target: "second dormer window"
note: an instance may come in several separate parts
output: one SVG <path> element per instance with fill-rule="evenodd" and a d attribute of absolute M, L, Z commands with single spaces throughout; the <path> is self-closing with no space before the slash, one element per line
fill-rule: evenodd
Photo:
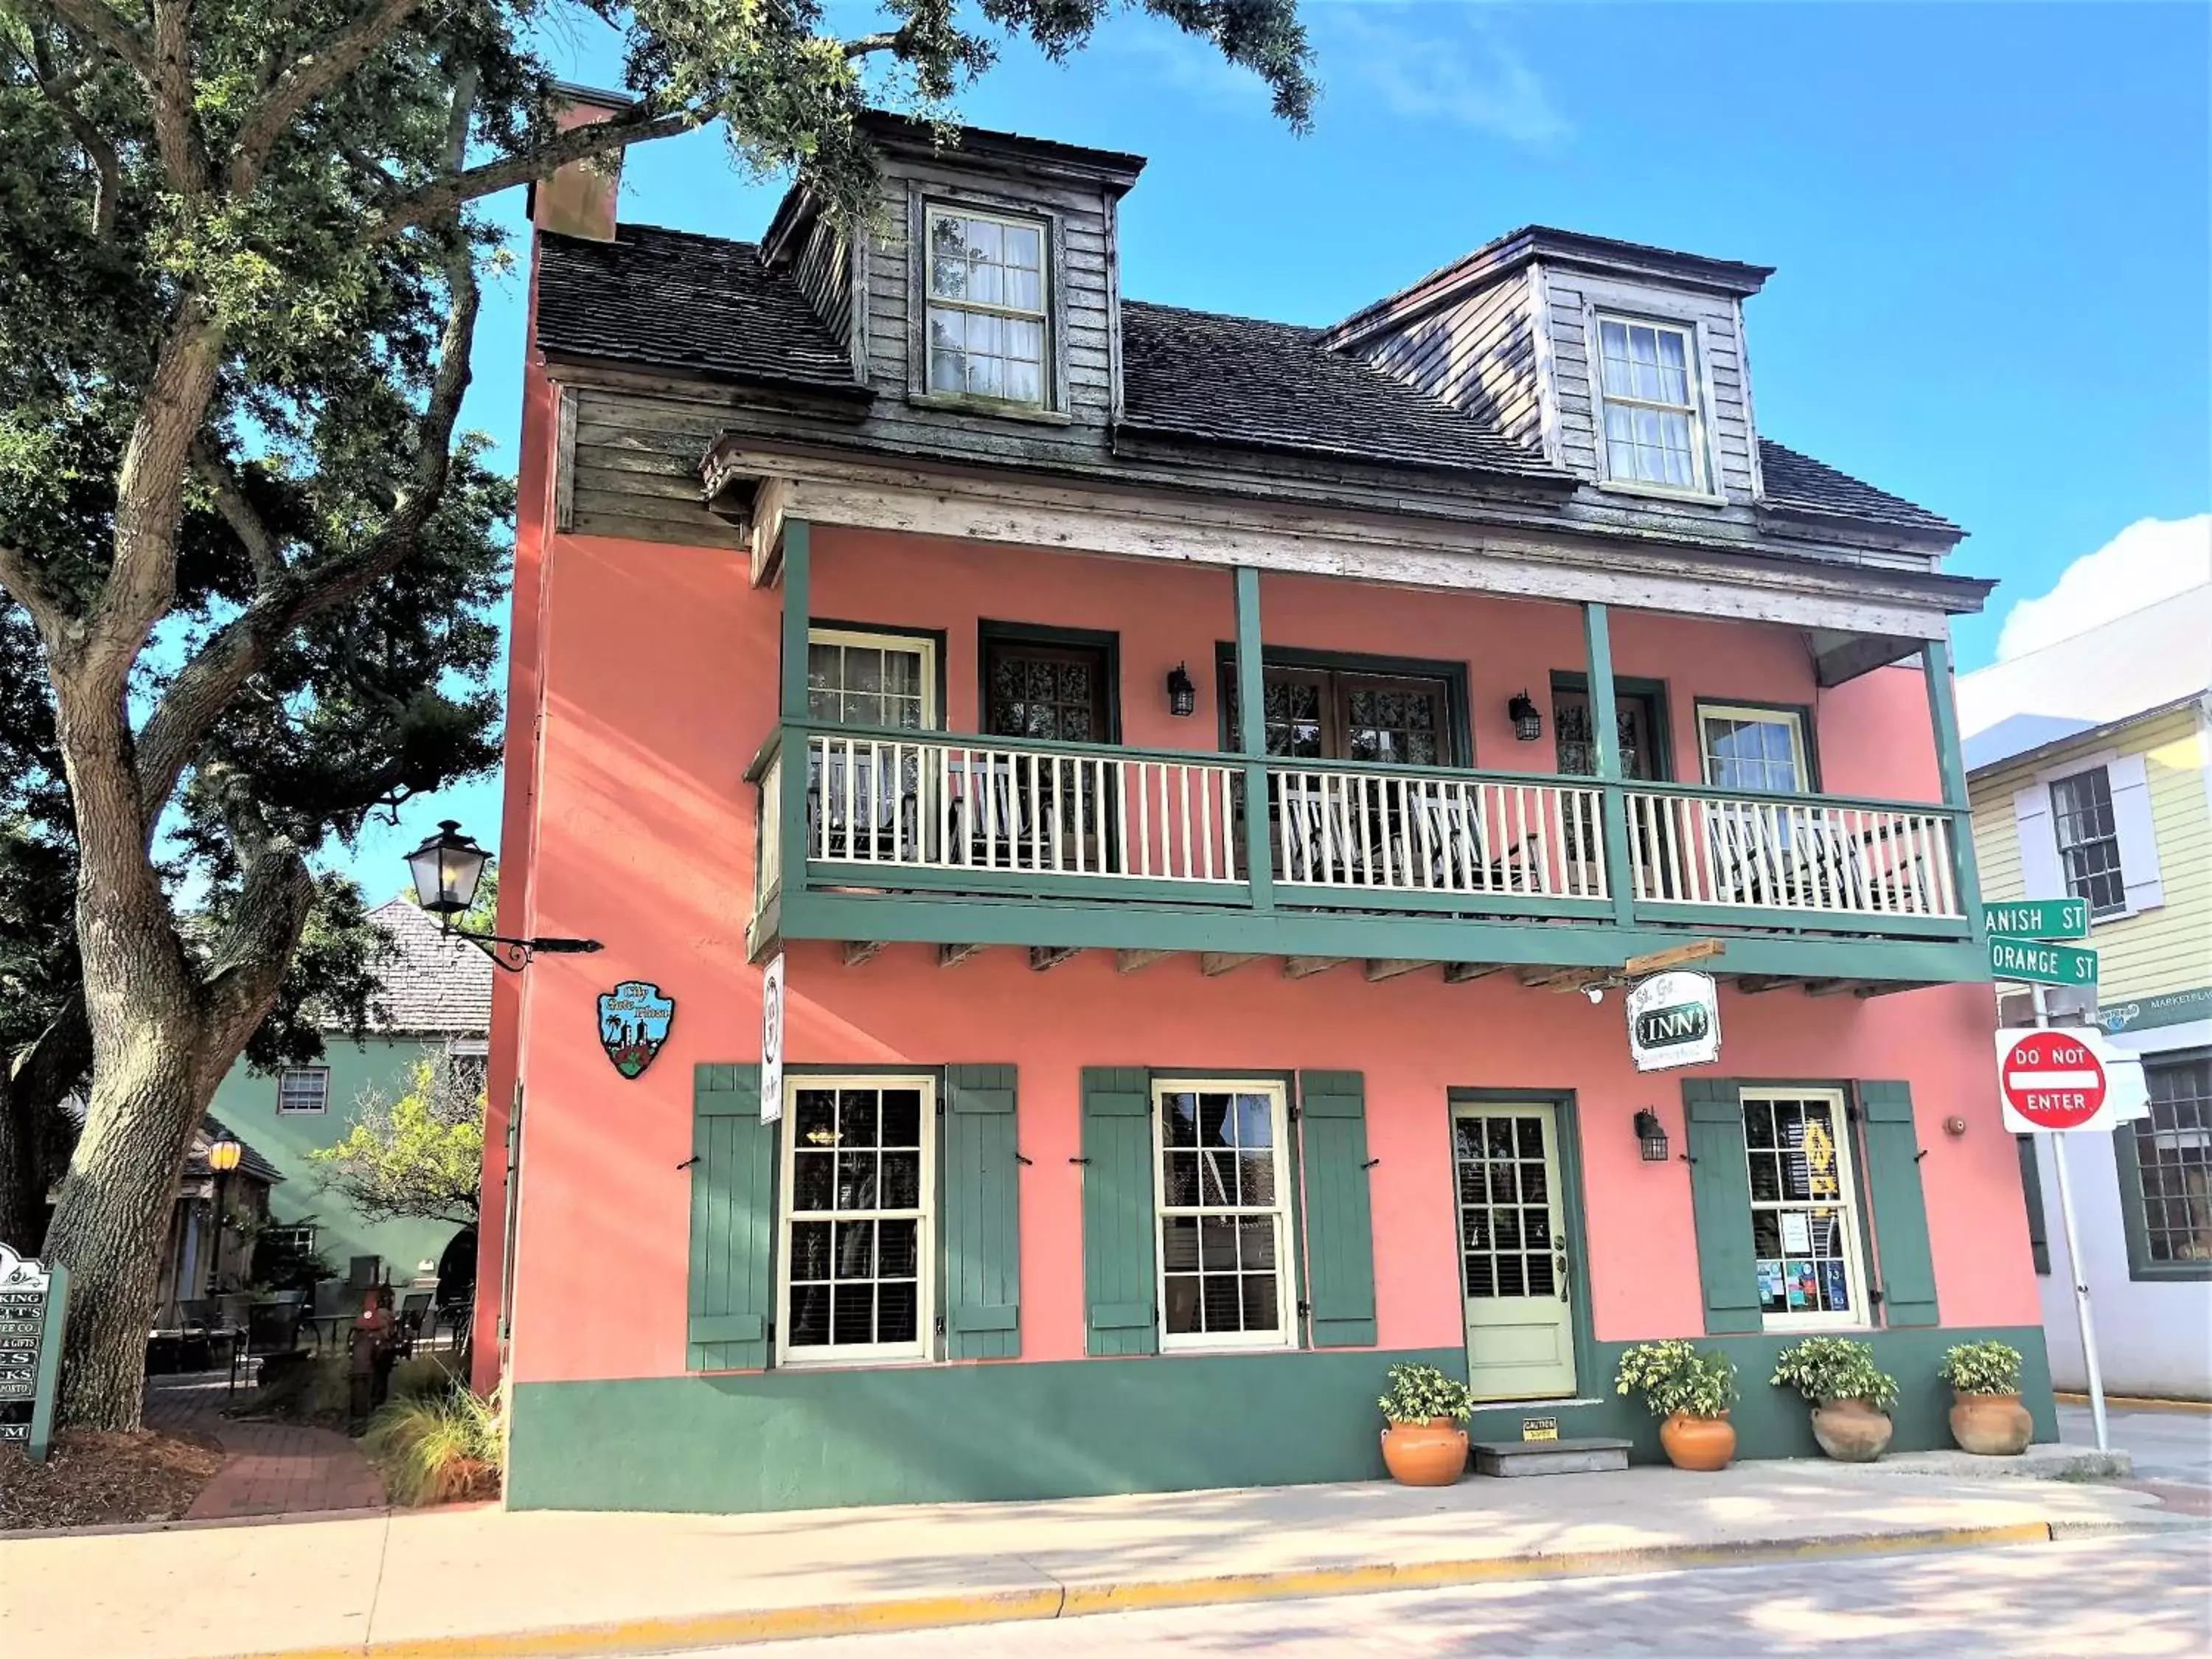
<path fill-rule="evenodd" d="M 1705 491 L 1698 411 L 1696 360 L 1692 331 L 1686 327 L 1613 317 L 1598 318 L 1606 476 L 1612 483 L 1699 493 Z"/>
<path fill-rule="evenodd" d="M 1047 408 L 1048 277 L 1043 222 L 931 205 L 927 216 L 927 386 L 929 392 L 1033 408 Z"/>

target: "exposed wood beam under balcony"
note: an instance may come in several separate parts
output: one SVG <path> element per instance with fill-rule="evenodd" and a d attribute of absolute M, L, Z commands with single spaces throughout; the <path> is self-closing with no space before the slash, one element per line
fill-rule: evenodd
<path fill-rule="evenodd" d="M 847 941 L 841 945 L 841 954 L 843 965 L 848 968 L 858 968 L 871 960 L 884 948 L 883 941 Z"/>
<path fill-rule="evenodd" d="M 1424 958 L 1399 958 L 1389 959 L 1371 958 L 1366 963 L 1365 977 L 1370 982 L 1379 983 L 1428 968 L 1438 965 L 1434 960 Z"/>
<path fill-rule="evenodd" d="M 1445 965 L 1443 977 L 1446 983 L 1455 984 L 1468 983 L 1502 972 L 1504 964 L 1486 963 L 1449 963 Z"/>
<path fill-rule="evenodd" d="M 1164 950 L 1145 949 L 1124 949 L 1116 952 L 1116 971 L 1123 975 L 1133 974 L 1162 959 L 1176 953 Z"/>
<path fill-rule="evenodd" d="M 1787 975 L 1747 975 L 1736 976 L 1732 981 L 1737 989 L 1747 994 L 1758 994 L 1807 983 L 1801 976 Z"/>
<path fill-rule="evenodd" d="M 939 967 L 949 968 L 956 966 L 988 948 L 985 945 L 976 943 L 949 944 L 940 945 L 939 954 Z"/>
<path fill-rule="evenodd" d="M 1080 953 L 1080 947 L 1032 946 L 1030 951 L 1030 966 L 1033 970 L 1041 972 L 1048 970 Z"/>
<path fill-rule="evenodd" d="M 1220 976 L 1256 958 L 1256 953 L 1201 952 L 1201 973 L 1209 977 Z"/>
<path fill-rule="evenodd" d="M 1344 963 L 1348 958 L 1338 957 L 1291 956 L 1284 960 L 1284 978 L 1298 980 L 1328 971 Z"/>

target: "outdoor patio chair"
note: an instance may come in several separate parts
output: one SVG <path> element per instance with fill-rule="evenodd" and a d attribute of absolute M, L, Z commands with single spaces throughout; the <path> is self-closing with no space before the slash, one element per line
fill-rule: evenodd
<path fill-rule="evenodd" d="M 399 1352 L 404 1355 L 411 1355 L 416 1340 L 432 1310 L 434 1291 L 428 1289 L 404 1291 L 399 1298 L 394 1322 L 399 1341 Z"/>
<path fill-rule="evenodd" d="M 978 868 L 1052 868 L 1055 849 L 1061 849 L 1062 815 L 1054 806 L 1050 757 L 1023 756 L 954 763 L 950 771 L 960 787 L 951 803 L 952 855 L 957 861 Z M 1072 866 L 1075 861 L 1073 846 L 1064 849 L 1063 863 Z"/>
<path fill-rule="evenodd" d="M 1303 883 L 1371 884 L 1375 872 L 1371 850 L 1362 852 L 1352 811 L 1340 799 L 1332 799 L 1328 790 L 1295 776 L 1274 780 L 1275 806 L 1281 838 L 1286 848 L 1286 880 Z"/>
<path fill-rule="evenodd" d="M 249 1366 L 253 1360 L 296 1350 L 299 1328 L 305 1310 L 302 1299 L 253 1304 L 247 1310 L 243 1340 L 234 1345 L 228 1370 L 228 1389 L 234 1391 L 241 1367 Z"/>
<path fill-rule="evenodd" d="M 911 861 L 919 850 L 919 756 L 909 750 L 890 764 L 880 764 L 877 754 L 857 747 L 849 757 L 833 744 L 825 760 L 811 764 L 808 790 L 809 850 L 817 855 L 837 860 Z"/>
<path fill-rule="evenodd" d="M 1404 870 L 1426 849 L 1426 875 L 1430 886 L 1455 891 L 1527 892 L 1536 890 L 1535 866 L 1541 854 L 1541 832 L 1530 830 L 1498 856 L 1491 852 L 1489 830 L 1476 804 L 1460 793 L 1447 794 L 1422 790 L 1414 805 L 1415 819 L 1393 843 L 1399 870 Z"/>

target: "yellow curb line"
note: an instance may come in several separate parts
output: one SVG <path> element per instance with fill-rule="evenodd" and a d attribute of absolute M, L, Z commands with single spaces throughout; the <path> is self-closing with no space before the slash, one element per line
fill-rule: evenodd
<path fill-rule="evenodd" d="M 2212 1413 L 2212 1401 L 2107 1395 L 2105 1401 L 2108 1407 L 2179 1413 Z M 2090 1402 L 2086 1394 L 2057 1391 L 2053 1398 L 2061 1402 L 2086 1407 Z"/>
<path fill-rule="evenodd" d="M 746 1643 L 897 1632 L 1146 1610 L 1539 1579 L 1898 1553 L 1914 1550 L 1993 1547 L 2052 1540 L 2051 1523 L 2039 1522 L 1910 1530 L 1878 1534 L 1701 1546 L 1667 1546 L 1541 1555 L 1299 1569 L 1200 1578 L 842 1603 L 742 1613 L 643 1619 L 542 1631 L 271 1650 L 240 1659 L 571 1659 L 719 1647 Z"/>

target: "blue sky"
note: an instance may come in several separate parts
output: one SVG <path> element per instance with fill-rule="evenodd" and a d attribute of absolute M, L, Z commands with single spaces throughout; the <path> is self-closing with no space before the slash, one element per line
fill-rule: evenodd
<path fill-rule="evenodd" d="M 1120 15 L 1063 67 L 1018 44 L 960 105 L 972 123 L 1139 153 L 1150 161 L 1122 216 L 1124 291 L 1133 297 L 1310 324 L 1332 321 L 1511 228 L 1539 222 L 1778 267 L 1747 317 L 1761 431 L 1948 515 L 1972 531 L 1950 568 L 2004 581 L 1988 613 L 1954 629 L 1963 669 L 1992 659 L 2008 605 L 2050 592 L 2064 572 L 2148 519 L 2115 562 L 2089 564 L 2069 586 L 2112 593 L 2198 555 L 2212 506 L 2212 314 L 2205 305 L 2212 213 L 2212 125 L 2206 75 L 2212 10 L 2187 4 L 1393 4 L 1308 3 L 1324 92 L 1314 133 L 1296 138 L 1272 118 L 1261 85 L 1164 23 Z M 635 150 L 625 168 L 623 217 L 745 239 L 763 229 L 782 185 L 744 181 L 711 132 Z M 494 286 L 480 328 L 467 418 L 514 456 L 523 352 L 523 278 Z M 495 779 L 413 804 L 345 858 L 375 897 L 399 884 L 398 854 L 447 815 L 494 845 L 500 796 Z M 556 56 L 571 79 L 617 84 L 612 38 L 567 30 Z M 520 192 L 494 204 L 524 249 Z M 848 31 L 869 27 L 859 8 L 836 19 Z"/>

